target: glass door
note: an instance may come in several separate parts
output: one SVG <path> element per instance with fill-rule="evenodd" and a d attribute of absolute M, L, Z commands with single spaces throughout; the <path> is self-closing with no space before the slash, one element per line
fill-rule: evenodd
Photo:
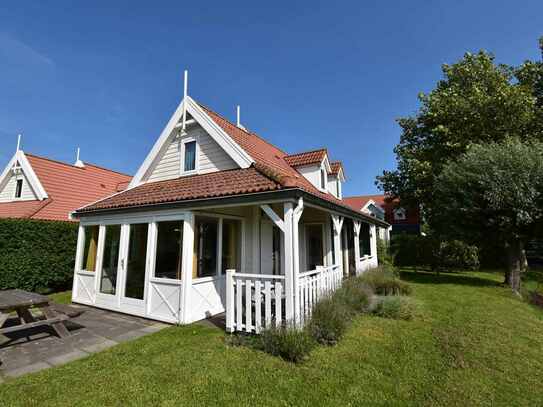
<path fill-rule="evenodd" d="M 122 229 L 121 225 L 106 225 L 102 227 L 103 243 L 100 271 L 98 281 L 98 287 L 96 300 L 98 305 L 108 305 L 117 306 L 119 272 L 121 268 L 121 235 Z"/>
<path fill-rule="evenodd" d="M 121 281 L 123 281 L 123 285 L 121 301 L 121 309 L 125 306 L 130 306 L 141 307 L 141 312 L 144 312 L 144 306 L 146 290 L 146 283 L 147 261 L 149 227 L 149 223 L 127 224 L 126 228 L 121 265 L 123 277 Z M 132 312 L 137 310 L 130 309 Z"/>

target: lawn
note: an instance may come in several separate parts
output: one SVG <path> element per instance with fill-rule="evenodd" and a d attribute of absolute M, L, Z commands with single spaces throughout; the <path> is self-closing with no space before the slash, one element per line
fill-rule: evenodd
<path fill-rule="evenodd" d="M 503 276 L 494 273 L 431 274 L 407 272 L 402 276 L 414 286 L 413 296 L 422 303 L 423 315 L 415 321 L 394 321 L 366 315 L 357 318 L 344 339 L 336 347 L 315 349 L 306 363 L 297 366 L 248 348 L 225 346 L 223 332 L 199 325 L 169 328 L 152 335 L 120 345 L 85 359 L 0 384 L 1 405 L 228 405 L 448 405 L 527 405 L 539 405 L 543 399 L 543 311 L 523 302 L 498 285 Z"/>

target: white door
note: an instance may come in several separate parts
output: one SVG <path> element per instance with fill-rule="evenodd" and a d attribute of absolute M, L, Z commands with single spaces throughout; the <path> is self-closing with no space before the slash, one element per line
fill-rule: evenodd
<path fill-rule="evenodd" d="M 132 223 L 124 226 L 125 231 L 123 235 L 121 254 L 120 280 L 122 283 L 120 301 L 120 307 L 121 311 L 133 314 L 144 315 L 147 292 L 149 248 L 149 223 Z"/>
<path fill-rule="evenodd" d="M 110 308 L 117 309 L 119 304 L 119 278 L 124 265 L 121 257 L 121 253 L 124 228 L 119 224 L 108 224 L 100 227 L 100 247 L 98 251 L 100 255 L 97 277 L 96 296 L 96 305 Z"/>
<path fill-rule="evenodd" d="M 261 274 L 273 274 L 274 259 L 273 246 L 273 225 L 271 222 L 263 221 L 262 220 L 260 229 L 261 233 L 260 240 L 261 240 L 260 251 L 260 270 Z"/>

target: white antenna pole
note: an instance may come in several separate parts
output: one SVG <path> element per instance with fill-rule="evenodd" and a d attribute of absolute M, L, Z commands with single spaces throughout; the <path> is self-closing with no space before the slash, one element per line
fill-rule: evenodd
<path fill-rule="evenodd" d="M 17 139 L 17 143 L 16 152 L 18 152 L 20 150 L 21 140 L 22 135 L 20 134 L 19 133 Z"/>
<path fill-rule="evenodd" d="M 237 127 L 240 127 L 241 122 L 240 121 L 240 105 L 237 105 Z"/>
<path fill-rule="evenodd" d="M 76 156 L 76 162 L 79 161 L 80 157 L 80 149 L 78 146 Z"/>
<path fill-rule="evenodd" d="M 183 105 L 183 111 L 182 126 L 182 130 L 184 133 L 186 126 L 186 108 L 188 89 L 188 70 L 184 70 L 184 84 Z"/>

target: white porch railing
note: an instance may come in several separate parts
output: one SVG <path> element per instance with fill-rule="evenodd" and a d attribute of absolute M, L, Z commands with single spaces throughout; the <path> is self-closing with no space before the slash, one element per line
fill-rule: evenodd
<path fill-rule="evenodd" d="M 361 257 L 359 261 L 360 267 L 356 270 L 356 274 L 359 275 L 365 272 L 378 266 L 377 256 L 365 255 Z"/>
<path fill-rule="evenodd" d="M 228 332 L 241 331 L 252 333 L 258 333 L 264 328 L 272 325 L 279 326 L 285 319 L 285 302 L 284 287 L 285 277 L 281 275 L 247 274 L 237 273 L 232 270 L 227 270 L 226 283 L 226 328 Z"/>
<path fill-rule="evenodd" d="M 311 316 L 312 310 L 314 306 L 322 297 L 331 293 L 341 286 L 343 277 L 343 273 L 339 265 L 334 265 L 327 267 L 318 266 L 315 270 L 300 273 L 298 285 L 299 305 L 298 315 L 300 323 L 303 325 L 307 319 Z"/>
<path fill-rule="evenodd" d="M 228 270 L 226 277 L 226 328 L 228 332 L 241 331 L 251 333 L 260 333 L 262 329 L 272 326 L 278 326 L 286 321 L 285 298 L 285 277 L 281 275 L 272 275 L 237 273 L 233 270 Z M 298 317 L 297 321 L 302 324 L 310 317 L 312 309 L 319 299 L 341 287 L 343 276 L 340 266 L 331 266 L 329 267 L 319 267 L 315 270 L 304 272 L 299 275 L 298 284 L 298 296 L 299 300 L 297 309 L 295 313 Z"/>

